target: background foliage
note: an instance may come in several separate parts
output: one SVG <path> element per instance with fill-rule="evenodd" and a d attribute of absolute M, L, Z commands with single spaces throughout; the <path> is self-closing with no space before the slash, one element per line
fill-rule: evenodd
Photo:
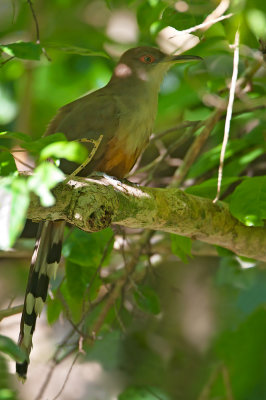
<path fill-rule="evenodd" d="M 63 362 L 78 354 L 80 364 L 76 363 L 71 372 L 75 378 L 70 386 L 82 388 L 74 393 L 66 385 L 64 398 L 138 400 L 198 399 L 259 400 L 266 398 L 266 358 L 265 345 L 266 323 L 266 279 L 265 266 L 253 260 L 242 259 L 226 250 L 209 246 L 175 235 L 125 230 L 115 227 L 90 235 L 67 226 L 63 251 L 64 261 L 52 288 L 47 304 L 47 320 L 51 325 L 49 363 L 45 354 L 40 354 L 30 365 L 28 381 L 23 391 L 8 372 L 5 357 L 0 357 L 0 399 L 29 398 L 29 394 L 40 398 L 41 379 L 34 383 L 34 370 L 45 364 L 48 371 L 53 364 L 65 378 L 69 369 Z M 180 31 L 202 23 L 218 6 L 218 1 L 102 0 L 36 0 L 33 4 L 38 22 L 40 44 L 29 0 L 0 0 L 0 135 L 1 247 L 1 309 L 9 307 L 15 296 L 18 305 L 22 301 L 33 242 L 35 226 L 27 225 L 23 232 L 30 193 L 35 191 L 44 206 L 50 206 L 54 200 L 50 190 L 65 178 L 57 167 L 45 162 L 46 157 L 64 157 L 81 163 L 87 155 L 81 145 L 67 142 L 62 132 L 47 138 L 41 138 L 46 126 L 59 107 L 91 90 L 101 87 L 108 82 L 118 55 L 130 46 L 145 45 L 166 46 L 171 40 L 162 33 L 168 25 Z M 240 52 L 239 75 L 221 190 L 223 201 L 229 202 L 232 214 L 246 225 L 264 226 L 266 205 L 265 148 L 265 70 L 262 65 L 265 48 L 265 1 L 232 0 L 221 2 L 225 13 L 233 16 L 193 33 L 200 43 L 190 53 L 204 57 L 203 63 L 177 65 L 168 73 L 162 86 L 154 137 L 129 179 L 142 184 L 164 187 L 172 183 L 178 167 L 186 165 L 188 151 L 219 106 L 227 102 L 233 64 L 233 44 L 236 30 L 240 30 Z M 177 182 L 183 189 L 200 196 L 214 198 L 216 194 L 217 178 L 225 116 L 223 111 L 187 173 Z M 16 338 L 19 328 L 18 323 L 9 326 L 6 319 L 1 322 L 0 350 L 14 360 L 22 356 L 8 336 Z M 75 374 L 75 370 L 84 371 L 88 362 L 93 371 L 96 361 L 103 371 L 99 382 Z M 21 177 L 16 170 L 28 170 L 30 166 L 36 165 L 34 177 Z M 60 387 L 51 386 L 50 398 L 55 397 Z M 40 321 L 36 330 L 46 329 L 47 321 Z M 35 336 L 35 348 L 41 345 Z M 107 386 L 111 376 L 113 387 Z M 44 390 L 49 390 L 48 380 Z M 81 346 L 85 353 L 78 353 Z"/>

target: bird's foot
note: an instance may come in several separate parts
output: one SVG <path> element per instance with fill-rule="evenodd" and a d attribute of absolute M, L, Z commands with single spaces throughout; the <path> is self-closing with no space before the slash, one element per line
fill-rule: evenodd
<path fill-rule="evenodd" d="M 91 178 L 95 177 L 100 178 L 106 178 L 104 179 L 111 181 L 109 180 L 114 181 L 114 180 L 120 182 L 122 181 L 117 178 L 113 176 L 112 176 L 100 171 L 93 171 L 90 175 Z"/>

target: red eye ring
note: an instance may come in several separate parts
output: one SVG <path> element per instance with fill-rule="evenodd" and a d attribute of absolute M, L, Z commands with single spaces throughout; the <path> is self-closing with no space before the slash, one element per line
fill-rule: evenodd
<path fill-rule="evenodd" d="M 144 63 L 149 64 L 153 63 L 155 61 L 155 57 L 151 55 L 147 54 L 148 55 L 144 55 L 139 58 L 140 61 Z"/>

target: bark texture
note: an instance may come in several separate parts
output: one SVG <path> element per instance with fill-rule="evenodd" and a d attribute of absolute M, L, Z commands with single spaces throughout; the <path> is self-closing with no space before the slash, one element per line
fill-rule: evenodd
<path fill-rule="evenodd" d="M 259 227 L 246 227 L 230 214 L 227 204 L 220 202 L 213 204 L 212 200 L 191 195 L 174 188 L 157 188 L 141 187 L 127 182 L 123 182 L 107 177 L 98 177 L 82 178 L 77 177 L 59 185 L 53 191 L 56 201 L 54 206 L 46 208 L 41 206 L 38 197 L 33 195 L 27 217 L 36 221 L 47 220 L 64 220 L 85 231 L 91 232 L 100 230 L 112 224 L 116 224 L 133 228 L 143 228 L 175 233 L 208 243 L 224 247 L 240 255 L 260 260 L 266 261 L 266 229 Z"/>

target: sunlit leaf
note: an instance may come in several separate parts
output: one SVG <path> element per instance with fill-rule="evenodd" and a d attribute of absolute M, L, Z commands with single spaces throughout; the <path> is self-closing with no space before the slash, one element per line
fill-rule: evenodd
<path fill-rule="evenodd" d="M 47 207 L 54 204 L 55 200 L 50 190 L 51 189 L 56 186 L 59 182 L 63 181 L 65 177 L 62 171 L 59 170 L 56 166 L 48 162 L 44 162 L 38 166 L 35 170 L 33 175 L 28 179 L 28 186 L 30 190 L 31 190 L 40 197 L 40 201 L 42 205 Z"/>
<path fill-rule="evenodd" d="M 7 151 L 2 151 L 4 152 L 0 153 L 0 176 L 6 176 L 13 172 L 17 171 L 16 165 L 13 157 L 12 154 Z"/>
<path fill-rule="evenodd" d="M 27 187 L 26 179 L 22 177 L 11 177 L 10 179 L 4 178 L 0 181 L 0 223 L 1 227 L 0 232 L 0 248 L 5 250 L 11 247 L 22 230 L 26 220 L 26 214 L 30 200 L 29 195 L 29 191 Z"/>
<path fill-rule="evenodd" d="M 263 37 L 263 35 L 265 39 L 266 35 L 265 31 L 266 23 L 266 18 L 265 14 L 266 13 L 261 10 L 257 9 L 253 8 L 255 9 L 249 9 L 246 15 L 246 18 L 249 26 L 253 33 L 259 38 Z"/>
<path fill-rule="evenodd" d="M 27 142 L 27 141 L 31 141 L 31 139 L 29 135 L 19 132 L 3 131 L 4 132 L 0 132 L 0 138 L 3 139 L 5 138 L 10 139 L 14 139 L 21 140 Z"/>
<path fill-rule="evenodd" d="M 38 140 L 25 141 L 25 142 L 20 144 L 21 146 L 22 147 L 26 149 L 32 153 L 36 153 L 37 154 L 41 152 L 45 147 L 55 142 L 64 141 L 67 139 L 63 133 L 54 133 L 56 134 L 46 136 L 38 139 Z"/>
<path fill-rule="evenodd" d="M 232 195 L 230 203 L 230 211 L 235 218 L 239 219 L 243 223 L 248 226 L 263 226 L 266 218 L 266 176 L 257 177 L 249 178 L 244 181 L 239 185 L 237 187 Z"/>
<path fill-rule="evenodd" d="M 19 41 L 21 42 L 17 42 L 4 45 L 0 45 L 0 49 L 8 55 L 23 59 L 34 60 L 39 60 L 41 55 L 42 51 L 41 45 L 31 42 L 25 42 Z"/>
<path fill-rule="evenodd" d="M 40 159 L 43 160 L 53 157 L 56 158 L 64 158 L 70 161 L 81 163 L 87 158 L 88 152 L 86 148 L 81 144 L 77 142 L 69 142 L 61 141 L 50 144 L 43 149 L 40 154 Z"/>

